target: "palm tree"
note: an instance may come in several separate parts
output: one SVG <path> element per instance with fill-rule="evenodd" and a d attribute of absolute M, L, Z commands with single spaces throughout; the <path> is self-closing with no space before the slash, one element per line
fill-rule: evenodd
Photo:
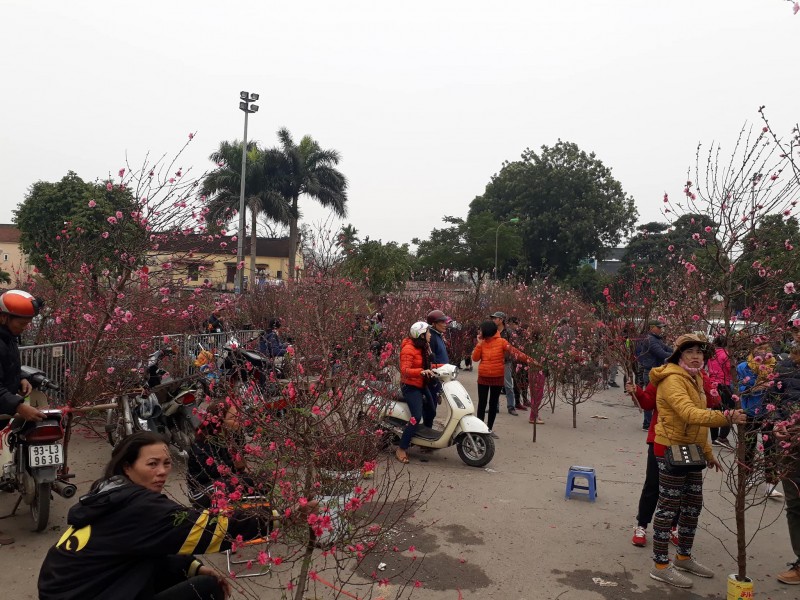
<path fill-rule="evenodd" d="M 302 138 L 299 144 L 295 144 L 290 132 L 285 127 L 278 130 L 279 146 L 267 151 L 265 165 L 268 180 L 275 181 L 288 204 L 290 233 L 289 266 L 289 276 L 295 278 L 295 261 L 298 244 L 299 197 L 305 194 L 315 199 L 323 206 L 330 209 L 339 217 L 346 217 L 347 181 L 345 176 L 335 168 L 341 158 L 336 150 L 325 150 L 312 138 L 307 135 Z"/>
<path fill-rule="evenodd" d="M 262 213 L 274 221 L 285 224 L 289 222 L 289 213 L 288 206 L 272 181 L 267 178 L 270 170 L 265 168 L 266 154 L 255 142 L 248 142 L 247 147 L 245 182 L 245 200 L 251 212 L 250 281 L 254 281 L 256 270 L 257 240 L 257 216 Z M 207 198 L 207 205 L 210 210 L 207 219 L 213 223 L 218 220 L 228 221 L 233 211 L 238 211 L 240 199 L 242 148 L 242 143 L 236 140 L 232 142 L 221 141 L 219 149 L 210 155 L 209 159 L 216 164 L 217 168 L 208 174 L 203 181 L 200 194 Z"/>

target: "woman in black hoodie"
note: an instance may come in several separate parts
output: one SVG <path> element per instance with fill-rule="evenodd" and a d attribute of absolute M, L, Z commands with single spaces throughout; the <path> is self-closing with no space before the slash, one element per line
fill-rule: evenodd
<path fill-rule="evenodd" d="M 244 540 L 258 539 L 271 530 L 278 513 L 274 510 L 249 516 L 239 512 L 212 514 L 182 506 L 162 494 L 172 464 L 168 446 L 159 435 L 149 432 L 138 432 L 121 441 L 113 452 L 104 474 L 69 512 L 67 530 L 48 552 L 41 569 L 38 583 L 40 600 L 221 600 L 231 594 L 227 579 L 203 564 L 193 555 L 226 551 L 238 535 Z M 309 502 L 312 511 L 317 503 Z"/>

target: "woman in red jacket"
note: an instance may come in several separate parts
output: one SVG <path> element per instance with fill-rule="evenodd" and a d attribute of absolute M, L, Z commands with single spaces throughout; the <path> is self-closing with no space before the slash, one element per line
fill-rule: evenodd
<path fill-rule="evenodd" d="M 525 362 L 537 365 L 534 360 L 515 348 L 505 339 L 499 336 L 497 325 L 492 321 L 488 320 L 481 323 L 480 332 L 476 346 L 472 354 L 472 361 L 480 361 L 478 373 L 478 418 L 484 420 L 488 398 L 489 412 L 487 425 L 493 438 L 499 437 L 492 429 L 498 409 L 500 393 L 504 383 L 505 363 L 505 357 L 508 352 L 518 362 Z"/>
<path fill-rule="evenodd" d="M 428 323 L 420 321 L 413 324 L 409 331 L 409 336 L 403 339 L 400 354 L 400 368 L 403 399 L 409 407 L 412 417 L 402 434 L 399 446 L 396 451 L 396 459 L 404 464 L 409 462 L 407 450 L 422 418 L 424 402 L 429 402 L 427 387 L 434 376 L 431 367 L 431 353 L 429 343 L 431 334 Z"/>

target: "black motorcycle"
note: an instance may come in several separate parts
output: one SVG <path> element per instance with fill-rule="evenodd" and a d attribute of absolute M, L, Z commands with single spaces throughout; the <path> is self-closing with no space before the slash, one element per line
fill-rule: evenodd
<path fill-rule="evenodd" d="M 205 398 L 209 393 L 208 384 L 200 373 L 177 379 L 173 379 L 167 370 L 162 367 L 162 360 L 175 355 L 175 351 L 169 346 L 150 354 L 145 367 L 146 382 L 142 393 L 133 398 L 122 398 L 121 410 L 113 409 L 109 410 L 106 428 L 110 444 L 114 445 L 121 439 L 137 430 L 153 431 L 159 433 L 183 454 L 189 450 L 195 438 L 195 432 L 199 423 L 193 411 Z"/>
<path fill-rule="evenodd" d="M 29 505 L 35 531 L 40 532 L 46 528 L 49 520 L 51 495 L 52 490 L 67 499 L 74 497 L 77 487 L 66 480 L 71 477 L 60 473 L 64 462 L 62 411 L 58 409 L 44 409 L 45 418 L 37 423 L 17 418 L 13 419 L 9 428 L 2 435 L 0 446 L 7 450 L 0 451 L 3 457 L 0 474 L 0 489 L 21 494 L 10 515 L 14 514 L 22 502 Z M 33 388 L 42 392 L 46 390 L 57 391 L 60 387 L 48 379 L 43 371 L 30 367 L 22 366 L 22 377 L 28 380 Z"/>

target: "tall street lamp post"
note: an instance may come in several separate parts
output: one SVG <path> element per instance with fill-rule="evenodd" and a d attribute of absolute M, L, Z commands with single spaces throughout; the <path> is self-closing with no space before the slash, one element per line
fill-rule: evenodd
<path fill-rule="evenodd" d="M 235 293 L 241 293 L 244 289 L 244 270 L 243 266 L 244 256 L 245 218 L 245 183 L 246 167 L 247 145 L 247 134 L 248 118 L 249 114 L 257 112 L 259 107 L 253 103 L 259 99 L 259 95 L 255 93 L 250 93 L 241 90 L 239 108 L 245 113 L 243 142 L 240 190 L 239 215 L 239 224 L 237 240 L 237 268 L 235 282 Z"/>
<path fill-rule="evenodd" d="M 497 281 L 498 277 L 498 251 L 499 231 L 501 227 L 505 224 L 512 223 L 517 223 L 521 220 L 518 218 L 512 218 L 507 221 L 501 223 L 497 226 L 496 231 L 495 255 L 494 268 L 494 280 Z"/>

